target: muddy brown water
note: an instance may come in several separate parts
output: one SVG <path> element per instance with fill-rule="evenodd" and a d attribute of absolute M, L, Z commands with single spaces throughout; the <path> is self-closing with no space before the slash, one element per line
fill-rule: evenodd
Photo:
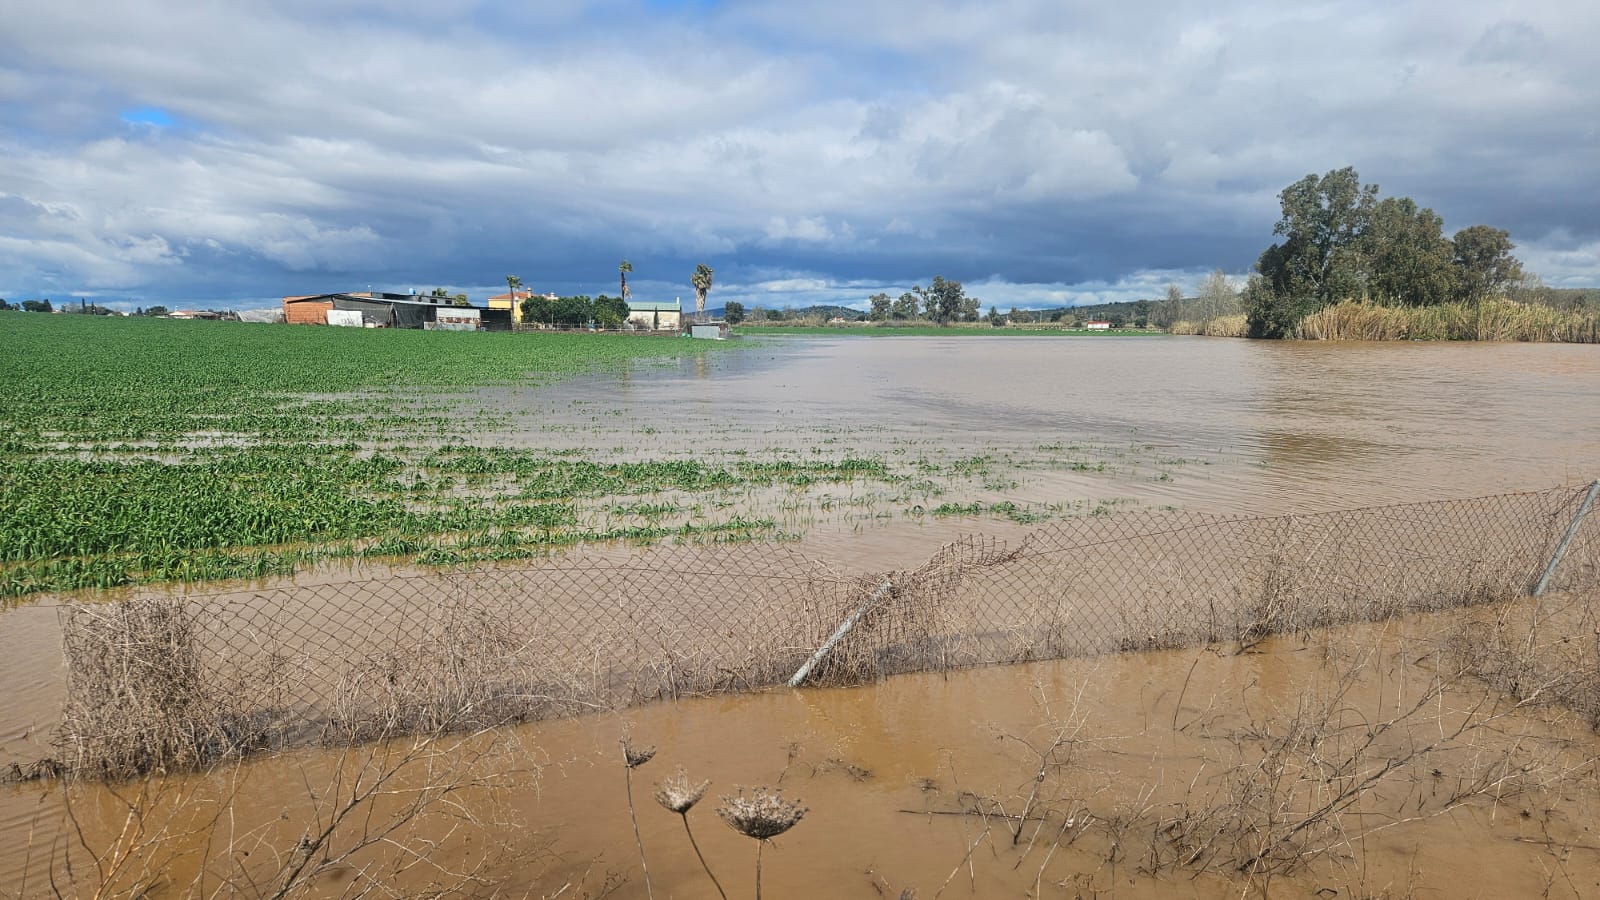
<path fill-rule="evenodd" d="M 468 402 L 511 413 L 511 426 L 478 435 L 481 442 L 513 447 L 578 448 L 597 458 L 712 457 L 798 449 L 798 458 L 836 459 L 854 455 L 904 462 L 928 457 L 941 464 L 972 456 L 990 456 L 1002 482 L 987 490 L 925 501 L 1050 504 L 1082 512 L 1104 504 L 1252 515 L 1299 513 L 1536 489 L 1600 478 L 1600 352 L 1590 345 L 1264 342 L 1203 338 L 769 338 L 751 350 L 638 368 L 535 389 L 496 387 L 472 393 Z M 904 504 L 889 504 L 873 516 L 815 517 L 790 530 L 804 530 L 803 547 L 824 559 L 870 571 L 916 565 L 957 534 L 975 531 L 1020 538 L 1029 528 L 1000 519 L 909 515 Z M 812 495 L 849 493 L 849 488 L 813 488 Z"/>
<path fill-rule="evenodd" d="M 713 784 L 688 817 L 701 850 L 731 897 L 753 895 L 755 843 L 724 826 L 713 810 L 740 786 L 774 786 L 809 809 L 801 821 L 763 850 L 763 896 L 875 898 L 885 896 L 1042 897 L 1588 897 L 1600 889 L 1594 802 L 1600 737 L 1552 712 L 1507 713 L 1469 682 L 1424 703 L 1454 618 L 1430 616 L 1269 641 L 1243 654 L 1211 647 L 892 678 L 869 687 L 773 692 L 693 700 L 521 727 L 487 747 L 473 741 L 394 780 L 402 795 L 422 784 L 458 783 L 451 810 L 395 837 L 432 840 L 425 865 L 385 879 L 402 894 L 469 871 L 518 896 L 647 896 L 632 829 L 618 742 L 624 732 L 657 754 L 634 772 L 633 801 L 655 897 L 715 897 L 678 818 L 652 801 L 652 785 L 679 767 Z M 303 752 L 252 761 L 215 776 L 170 779 L 150 795 L 85 786 L 69 791 L 77 826 L 95 847 L 110 848 L 125 830 L 127 799 L 143 804 L 156 896 L 192 896 L 200 860 L 212 860 L 212 888 L 228 876 L 263 878 L 301 834 L 313 808 L 332 809 L 341 758 Z M 1226 858 L 1204 867 L 1175 864 L 1191 847 L 1175 844 L 1176 823 L 1238 815 L 1246 802 L 1276 811 L 1280 833 L 1320 805 L 1254 773 L 1280 771 L 1322 787 L 1316 766 L 1329 766 L 1328 781 L 1375 770 L 1455 728 L 1468 713 L 1492 724 L 1385 778 L 1326 827 L 1307 831 L 1304 865 L 1247 883 Z M 0 794 L 6 821 L 30 837 L 36 886 L 62 818 L 61 792 L 22 788 Z M 1309 720 L 1325 742 L 1277 758 L 1261 754 L 1267 739 Z M 337 897 L 375 857 L 359 854 L 316 880 L 311 894 Z M 1444 798 L 1476 776 L 1483 787 L 1472 801 L 1449 812 Z M 381 804 L 348 834 L 373 832 L 388 823 L 395 807 Z M 1351 753 L 1378 724 L 1393 721 L 1368 754 Z M 408 749 L 401 744 L 354 754 L 358 762 Z M 8 885 L 19 885 L 15 845 L 6 853 Z M 1055 747 L 1054 766 L 1040 779 L 1041 759 Z M 1014 840 L 1011 822 L 1025 814 L 1027 823 Z"/>
<path fill-rule="evenodd" d="M 1532 345 L 1263 343 L 1218 339 L 914 338 L 769 339 L 755 348 L 531 389 L 483 388 L 469 399 L 512 412 L 511 426 L 481 437 L 487 443 L 653 458 L 787 448 L 829 459 L 850 455 L 988 455 L 1018 463 L 1014 485 L 997 487 L 983 499 L 1039 503 L 1115 501 L 1225 513 L 1274 514 L 1487 494 L 1589 480 L 1600 474 L 1600 356 L 1593 346 Z M 680 741 L 679 758 L 716 773 L 719 789 L 731 781 L 770 781 L 788 758 L 773 749 L 798 742 L 802 749 L 784 783 L 806 766 L 826 771 L 802 782 L 816 811 L 767 858 L 769 878 L 788 895 L 816 894 L 817 857 L 781 845 L 819 847 L 844 895 L 892 896 L 906 883 L 931 896 L 928 866 L 954 866 L 972 833 L 883 809 L 858 811 L 846 798 L 884 794 L 912 807 L 926 793 L 904 783 L 938 776 L 929 748 L 965 747 L 975 774 L 991 744 L 963 744 L 995 716 L 994 697 L 1023 693 L 1039 673 L 1029 667 L 895 681 L 854 691 L 761 695 L 639 711 L 637 728 Z M 605 849 L 608 861 L 627 869 L 614 807 L 592 802 L 617 775 L 602 760 L 616 741 L 614 719 L 549 723 L 530 741 L 559 765 L 540 780 L 543 797 L 577 797 L 537 811 L 560 821 L 552 845 Z M 0 747 L 9 757 L 36 758 L 59 708 L 62 677 L 54 612 L 47 603 L 0 613 L 8 650 L 0 664 L 9 695 L 0 716 Z M 958 534 L 975 531 L 1019 537 L 1029 529 L 1006 522 L 896 516 L 868 523 L 815 522 L 800 548 L 816 558 L 867 571 L 914 566 Z M 1169 690 L 1174 671 L 1119 656 L 1088 670 L 1118 672 L 1103 713 L 1147 709 L 1149 691 Z M 0 883 L 17 870 L 41 801 L 36 788 L 7 788 L 0 820 Z M 1045 448 L 1083 445 L 1112 461 L 1106 472 L 1062 471 Z M 737 853 L 737 842 L 709 815 L 698 828 L 719 855 Z M 661 862 L 664 878 L 688 879 L 678 896 L 704 896 L 678 854 Z M 829 825 L 828 800 L 885 840 Z M 259 761 L 256 783 L 276 783 L 305 765 Z M 863 783 L 829 768 L 834 758 L 875 772 Z M 643 826 L 656 843 L 672 841 L 671 818 Z M 364 577 L 377 571 L 309 573 L 308 580 Z M 1014 895 L 1026 886 L 1002 878 L 992 890 Z M 594 772 L 592 783 L 554 778 L 556 773 Z M 564 863 L 550 863 L 549 877 L 577 877 Z M 783 870 L 797 856 L 810 861 L 799 876 Z M 969 871 L 965 895 L 986 895 Z M 1159 767 L 1117 776 L 1147 780 Z M 664 748 L 657 771 L 675 763 Z M 1463 895 L 1505 896 L 1480 887 Z"/>
<path fill-rule="evenodd" d="M 526 391 L 498 388 L 478 395 L 529 417 L 518 432 L 486 438 L 599 446 L 597 436 L 634 435 L 630 452 L 693 453 L 730 447 L 793 446 L 835 453 L 837 448 L 882 452 L 929 446 L 972 452 L 1029 451 L 1054 443 L 1150 447 L 1152 456 L 1174 460 L 1171 482 L 1072 478 L 1061 485 L 1098 484 L 1099 491 L 1206 510 L 1269 513 L 1476 495 L 1588 479 L 1600 444 L 1600 351 L 1589 345 L 1511 344 L 1258 342 L 1204 338 L 913 338 L 770 339 L 756 349 Z M 1050 495 L 1056 482 L 1045 481 L 1034 494 Z"/>

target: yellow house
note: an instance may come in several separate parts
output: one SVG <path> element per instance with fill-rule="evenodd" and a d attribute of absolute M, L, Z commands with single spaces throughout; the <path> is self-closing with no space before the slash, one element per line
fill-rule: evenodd
<path fill-rule="evenodd" d="M 514 324 L 522 324 L 522 301 L 534 296 L 530 291 L 513 291 L 509 293 L 489 297 L 487 301 L 488 308 L 492 310 L 508 310 L 511 314 L 511 319 Z M 544 299 L 551 301 L 558 299 L 554 293 L 544 294 Z"/>

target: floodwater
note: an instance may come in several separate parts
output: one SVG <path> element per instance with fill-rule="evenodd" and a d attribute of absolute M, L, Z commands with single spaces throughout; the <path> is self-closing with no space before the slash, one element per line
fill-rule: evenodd
<path fill-rule="evenodd" d="M 1072 506 L 1107 502 L 1270 515 L 1539 489 L 1600 478 L 1600 349 L 1592 345 L 1253 342 L 1218 338 L 769 338 L 756 347 L 532 388 L 486 387 L 470 400 L 512 413 L 509 427 L 480 437 L 483 443 L 585 451 L 596 458 L 730 457 L 760 451 L 798 452 L 800 458 L 887 457 L 892 460 L 994 458 L 1008 476 L 968 499 Z M 1213 895 L 1208 878 L 1164 880 L 1107 864 L 1105 839 L 1090 836 L 1044 861 L 1042 845 L 1023 861 L 984 843 L 961 865 L 980 830 L 1004 826 L 957 812 L 970 794 L 1016 800 L 1030 777 L 1004 734 L 1035 727 L 1034 682 L 1063 697 L 1089 685 L 1096 734 L 1117 737 L 1087 768 L 1118 793 L 1173 780 L 1216 752 L 1155 727 L 1173 714 L 1173 687 L 1210 671 L 1212 656 L 1179 652 L 902 679 L 849 691 L 782 692 L 653 707 L 629 713 L 639 739 L 663 749 L 640 777 L 651 782 L 680 760 L 722 790 L 778 780 L 814 810 L 763 859 L 771 895 L 897 896 L 903 887 L 953 896 L 1020 895 L 1055 878 L 1048 896 Z M 596 892 L 608 870 L 632 873 L 620 895 L 643 896 L 612 762 L 620 721 L 612 716 L 543 724 L 525 736 L 545 765 L 537 793 L 512 799 L 548 839 L 530 886 L 535 894 Z M 1522 819 L 1484 824 L 1461 812 L 1440 818 L 1406 848 L 1356 855 L 1380 868 L 1360 876 L 1370 894 L 1402 884 L 1417 865 L 1446 897 L 1526 894 L 1532 870 L 1557 871 L 1570 896 L 1595 892 L 1594 850 L 1578 850 L 1560 866 L 1498 831 Z M 0 667 L 9 695 L 0 716 L 0 748 L 10 757 L 36 758 L 59 707 L 62 681 L 54 609 L 38 606 L 0 612 L 8 652 Z M 809 522 L 800 550 L 819 560 L 867 571 L 916 566 L 958 533 L 1022 534 L 1028 527 L 995 519 L 898 515 Z M 637 788 L 641 822 L 660 896 L 707 896 L 708 883 L 681 844 L 681 825 Z M 0 793 L 0 885 L 19 870 L 49 796 L 26 784 Z M 1278 685 L 1277 703 L 1295 697 L 1297 655 L 1240 658 L 1206 684 L 1213 697 Z M 708 813 L 714 796 L 692 814 L 697 836 L 736 894 L 749 894 L 748 846 Z M 253 809 L 283 812 L 297 775 L 329 760 L 302 755 L 250 763 Z M 1491 852 L 1510 881 L 1483 881 Z M 1333 890 L 1354 895 L 1346 872 Z"/>
<path fill-rule="evenodd" d="M 128 798 L 142 805 L 145 847 L 160 872 L 150 896 L 192 896 L 201 860 L 211 859 L 211 887 L 231 877 L 266 884 L 317 808 L 326 822 L 362 764 L 372 773 L 396 769 L 386 797 L 345 824 L 335 849 L 379 831 L 406 843 L 429 838 L 425 864 L 400 872 L 381 868 L 416 860 L 359 852 L 312 880 L 312 895 L 331 896 L 362 886 L 363 871 L 405 894 L 472 875 L 515 895 L 645 897 L 618 740 L 656 748 L 655 757 L 633 771 L 632 800 L 654 897 L 716 896 L 678 817 L 653 801 L 654 785 L 683 765 L 692 781 L 712 780 L 704 799 L 687 814 L 700 850 L 730 897 L 752 896 L 756 843 L 725 827 L 714 810 L 740 787 L 774 787 L 809 811 L 762 852 L 762 890 L 770 897 L 1001 897 L 1161 897 L 1594 896 L 1600 882 L 1593 814 L 1600 738 L 1560 716 L 1485 704 L 1481 686 L 1449 679 L 1448 657 L 1436 655 L 1457 621 L 1447 615 L 1343 628 L 1302 638 L 1275 638 L 1245 653 L 1204 649 L 1144 653 L 897 678 L 863 688 L 770 692 L 693 700 L 522 727 L 488 747 L 469 739 L 442 761 L 417 753 L 409 769 L 394 764 L 413 744 L 360 750 L 351 759 L 307 752 L 257 760 L 218 776 L 170 779 L 153 790 L 73 788 L 72 810 L 86 842 L 104 852 L 126 833 Z M 30 835 L 36 885 L 62 822 L 61 800 L 26 787 L 0 796 L 9 827 Z M 423 784 L 455 789 L 411 823 L 396 814 Z M 1247 889 L 1240 863 L 1281 835 L 1280 852 Z M 1383 771 L 1324 819 L 1313 816 L 1348 787 Z M 13 886 L 21 846 L 4 855 Z"/>
<path fill-rule="evenodd" d="M 895 458 L 993 456 L 1014 482 L 976 497 L 991 502 L 1082 504 L 1108 500 L 1221 513 L 1274 515 L 1539 489 L 1600 478 L 1600 349 L 1592 345 L 1266 342 L 1202 338 L 846 338 L 771 338 L 752 350 L 658 364 L 533 390 L 499 387 L 477 393 L 474 401 L 515 413 L 511 428 L 482 440 L 512 445 L 581 448 L 655 458 L 792 448 L 834 459 L 854 454 Z M 922 558 L 957 531 L 1004 530 L 1004 521 L 909 521 L 893 517 L 864 528 L 861 522 L 812 524 L 804 542 L 825 557 L 876 570 Z M 1068 457 L 1106 463 L 1103 472 L 1061 465 Z"/>

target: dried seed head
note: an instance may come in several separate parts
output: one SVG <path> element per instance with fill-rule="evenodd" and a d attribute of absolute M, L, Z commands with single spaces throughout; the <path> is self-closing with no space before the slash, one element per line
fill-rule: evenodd
<path fill-rule="evenodd" d="M 657 785 L 654 797 L 661 806 L 673 812 L 685 814 L 701 799 L 710 783 L 709 780 L 694 784 L 690 780 L 681 765 L 673 776 L 664 779 Z"/>
<path fill-rule="evenodd" d="M 742 787 L 736 796 L 722 798 L 723 804 L 716 812 L 734 830 L 758 840 L 766 840 L 784 833 L 800 821 L 808 810 L 798 803 L 784 800 L 780 792 L 764 787 L 752 788 L 748 797 Z"/>
<path fill-rule="evenodd" d="M 621 743 L 624 754 L 626 766 L 630 769 L 639 767 L 650 761 L 654 756 L 657 749 L 653 746 L 635 748 L 629 738 L 623 738 Z"/>

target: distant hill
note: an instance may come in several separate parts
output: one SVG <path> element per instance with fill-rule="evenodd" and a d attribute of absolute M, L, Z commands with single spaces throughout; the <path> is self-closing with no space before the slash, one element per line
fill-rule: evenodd
<path fill-rule="evenodd" d="M 1069 319 L 1081 318 L 1085 320 L 1109 320 L 1118 316 L 1131 323 L 1136 317 L 1135 301 L 1127 301 L 1067 307 L 1059 307 L 1035 310 L 1018 310 L 1020 321 L 1032 321 L 1036 319 L 1046 323 L 1063 317 Z M 1152 311 L 1159 301 L 1151 300 Z M 999 312 L 1006 313 L 1010 311 L 1002 308 Z"/>
<path fill-rule="evenodd" d="M 772 316 L 776 313 L 787 319 L 805 319 L 814 318 L 826 320 L 838 317 L 848 320 L 861 320 L 867 317 L 864 312 L 848 307 L 836 305 L 817 305 L 788 309 L 774 309 L 766 307 L 759 307 L 746 304 L 746 319 L 750 319 L 755 309 L 760 308 L 765 310 L 768 316 Z M 715 315 L 719 316 L 723 315 L 723 310 L 716 310 Z"/>
<path fill-rule="evenodd" d="M 1034 320 L 1050 322 L 1063 317 L 1090 320 L 1108 320 L 1118 315 L 1131 323 L 1136 317 L 1135 300 L 1070 307 L 1059 307 L 1035 310 L 1019 310 L 1019 318 L 1024 321 Z M 869 317 L 862 310 L 836 305 L 815 305 L 799 308 L 782 308 L 762 307 L 770 317 L 776 314 L 784 319 L 817 319 L 826 320 L 839 317 L 849 320 L 864 320 Z M 722 318 L 725 312 L 724 308 L 708 309 L 708 315 L 714 318 Z M 747 321 L 758 307 L 746 304 Z M 1151 310 L 1162 301 L 1151 297 Z M 1009 313 L 1008 309 L 1000 308 L 1002 314 Z"/>

